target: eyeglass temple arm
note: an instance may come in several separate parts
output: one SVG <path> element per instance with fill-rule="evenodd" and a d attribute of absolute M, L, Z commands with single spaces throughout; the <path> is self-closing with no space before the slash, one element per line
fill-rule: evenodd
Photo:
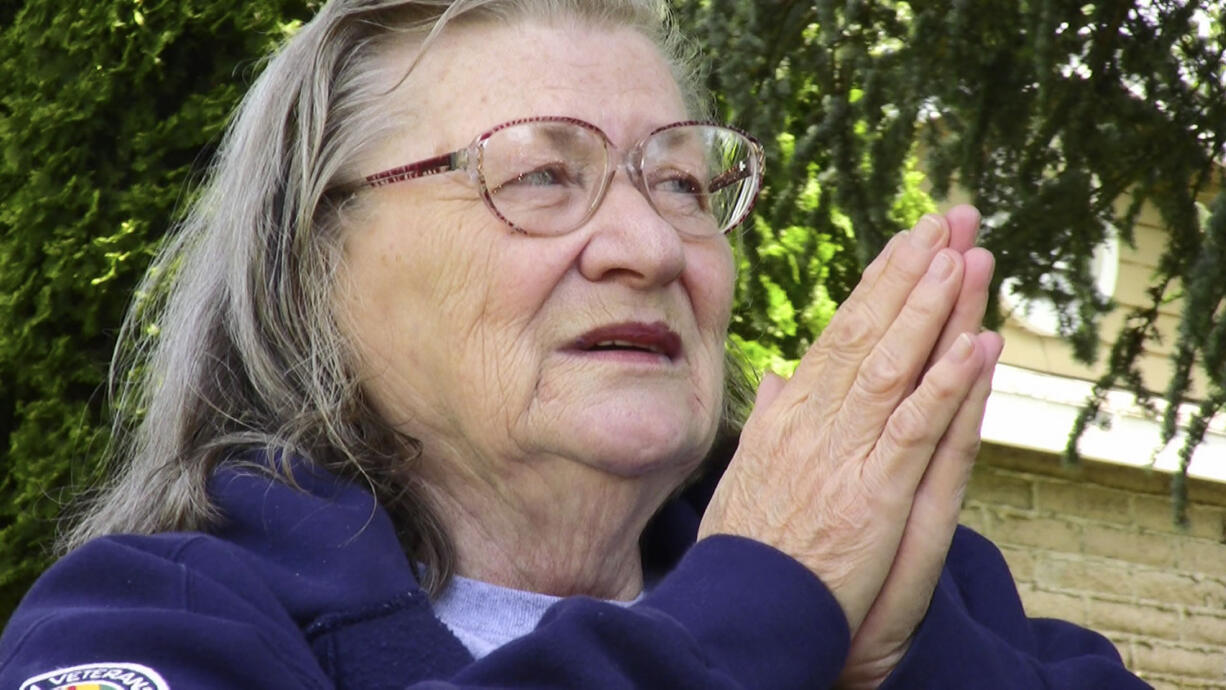
<path fill-rule="evenodd" d="M 734 168 L 727 170 L 712 178 L 708 186 L 708 193 L 712 193 L 738 182 L 748 177 L 752 174 L 747 165 L 743 161 Z"/>
<path fill-rule="evenodd" d="M 466 148 L 455 151 L 419 161 L 368 176 L 364 180 L 364 186 L 377 187 L 399 182 L 467 168 L 468 152 Z"/>

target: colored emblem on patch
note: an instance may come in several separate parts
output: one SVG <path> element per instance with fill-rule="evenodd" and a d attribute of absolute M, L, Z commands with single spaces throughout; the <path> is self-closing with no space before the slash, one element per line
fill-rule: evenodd
<path fill-rule="evenodd" d="M 159 674 L 146 666 L 130 663 L 92 663 L 59 669 L 30 678 L 21 685 L 20 690 L 169 690 L 169 686 Z"/>

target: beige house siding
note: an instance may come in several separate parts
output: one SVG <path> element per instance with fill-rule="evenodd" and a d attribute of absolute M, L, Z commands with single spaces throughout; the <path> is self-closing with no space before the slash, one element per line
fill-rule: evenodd
<path fill-rule="evenodd" d="M 1127 314 L 1134 308 L 1149 306 L 1149 301 L 1146 291 L 1153 279 L 1157 262 L 1165 247 L 1166 235 L 1161 219 L 1153 208 L 1145 207 L 1134 230 L 1135 246 L 1120 245 L 1117 279 L 1113 295 L 1117 308 L 1100 321 L 1098 360 L 1091 366 L 1073 359 L 1071 347 L 1062 339 L 1044 336 L 1029 330 L 1015 319 L 1007 319 L 1001 330 L 1006 342 L 1001 361 L 1007 364 L 1058 375 L 1086 380 L 1095 380 L 1104 373 L 1111 346 L 1122 327 Z M 1159 308 L 1158 330 L 1167 336 L 1160 342 L 1148 342 L 1139 366 L 1147 389 L 1158 392 L 1165 390 L 1170 374 L 1170 357 L 1182 306 L 1176 299 Z M 1193 388 L 1194 397 L 1200 397 L 1204 391 L 1203 379 L 1196 371 Z M 1208 204 L 1216 193 L 1216 188 L 1204 196 L 1203 201 Z M 1177 295 L 1179 286 L 1175 283 L 1167 295 Z"/>
<path fill-rule="evenodd" d="M 999 546 L 1012 570 L 1029 616 L 1062 618 L 1099 631 L 1114 642 L 1128 667 L 1160 690 L 1226 690 L 1226 484 L 1190 479 L 1189 526 L 1185 529 L 1173 525 L 1169 495 L 1169 475 L 1126 466 L 1089 462 L 1078 468 L 1064 468 L 1053 454 L 985 443 L 961 512 L 963 523 L 983 533 Z"/>

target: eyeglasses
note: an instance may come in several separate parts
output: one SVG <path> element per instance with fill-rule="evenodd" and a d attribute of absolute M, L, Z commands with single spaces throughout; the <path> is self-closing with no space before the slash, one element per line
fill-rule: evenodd
<path fill-rule="evenodd" d="M 763 149 L 756 139 L 732 127 L 686 120 L 656 128 L 618 158 L 619 153 L 604 132 L 590 123 L 567 117 L 534 117 L 503 123 L 477 136 L 466 148 L 367 176 L 357 187 L 375 187 L 464 169 L 479 186 L 481 195 L 490 211 L 513 229 L 532 235 L 556 236 L 571 232 L 585 223 L 601 204 L 619 167 L 657 213 L 681 233 L 694 237 L 711 237 L 727 233 L 746 218 L 759 191 L 764 160 Z"/>

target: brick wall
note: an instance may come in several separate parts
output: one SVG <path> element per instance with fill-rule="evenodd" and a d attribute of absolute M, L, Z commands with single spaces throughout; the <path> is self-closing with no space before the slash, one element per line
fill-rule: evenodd
<path fill-rule="evenodd" d="M 1226 690 L 1226 485 L 1190 479 L 1189 527 L 1174 527 L 1169 497 L 1169 476 L 1136 468 L 1088 462 L 1078 468 L 1061 468 L 1059 458 L 1047 454 L 985 443 L 964 504 L 962 521 L 992 539 L 1002 550 L 1011 567 L 1029 615 L 1068 619 L 1103 633 L 1115 643 L 1128 667 L 1159 689 Z"/>

